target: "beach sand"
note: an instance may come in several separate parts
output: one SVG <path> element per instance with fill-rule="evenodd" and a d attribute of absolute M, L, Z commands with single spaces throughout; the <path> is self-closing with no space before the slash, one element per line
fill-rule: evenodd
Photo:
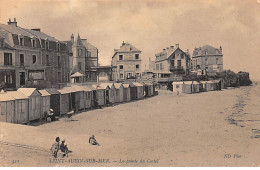
<path fill-rule="evenodd" d="M 254 86 L 244 87 L 211 92 L 207 92 L 196 94 L 183 94 L 179 96 L 174 95 L 169 91 L 159 91 L 158 95 L 147 99 L 120 104 L 110 107 L 82 112 L 73 116 L 73 121 L 68 122 L 64 117 L 58 121 L 35 126 L 20 125 L 4 123 L 0 123 L 0 161 L 2 166 L 260 166 L 259 152 L 260 148 L 259 142 L 260 138 L 260 85 Z M 73 152 L 63 159 L 60 153 L 57 160 L 53 159 L 49 150 L 57 135 L 62 139 L 66 139 L 66 143 L 71 151 Z M 88 139 L 93 133 L 101 146 L 92 146 L 88 144 Z"/>

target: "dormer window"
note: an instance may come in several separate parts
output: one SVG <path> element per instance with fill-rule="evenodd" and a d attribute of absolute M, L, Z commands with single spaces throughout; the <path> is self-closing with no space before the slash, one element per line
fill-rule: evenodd
<path fill-rule="evenodd" d="M 34 39 L 32 39 L 32 47 L 36 47 L 36 40 Z"/>
<path fill-rule="evenodd" d="M 209 54 L 208 53 L 207 49 L 206 51 L 205 49 L 205 55 Z"/>
<path fill-rule="evenodd" d="M 24 39 L 25 38 L 21 37 L 19 39 L 19 45 L 22 46 L 24 45 Z"/>
<path fill-rule="evenodd" d="M 45 48 L 48 49 L 49 49 L 49 42 L 47 40 L 45 43 Z"/>
<path fill-rule="evenodd" d="M 57 43 L 57 51 L 60 51 L 60 43 Z"/>

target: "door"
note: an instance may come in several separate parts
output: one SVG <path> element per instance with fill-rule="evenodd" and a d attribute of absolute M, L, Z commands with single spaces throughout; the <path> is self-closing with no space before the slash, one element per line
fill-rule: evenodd
<path fill-rule="evenodd" d="M 76 99 L 75 101 L 76 97 L 75 99 L 75 93 L 71 93 L 71 104 L 72 110 L 76 111 Z"/>
<path fill-rule="evenodd" d="M 26 85 L 25 84 L 25 72 L 20 72 L 20 86 Z"/>
<path fill-rule="evenodd" d="M 109 104 L 109 90 L 106 90 L 106 104 Z"/>

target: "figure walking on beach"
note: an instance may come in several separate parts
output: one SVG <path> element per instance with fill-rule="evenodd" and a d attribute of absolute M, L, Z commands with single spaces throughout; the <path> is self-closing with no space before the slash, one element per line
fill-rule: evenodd
<path fill-rule="evenodd" d="M 60 148 L 60 144 L 59 141 L 60 143 L 60 138 L 58 137 L 56 137 L 56 141 L 55 142 L 52 146 L 50 150 L 51 150 L 52 154 L 52 157 L 53 155 L 56 159 L 57 157 L 57 155 Z"/>

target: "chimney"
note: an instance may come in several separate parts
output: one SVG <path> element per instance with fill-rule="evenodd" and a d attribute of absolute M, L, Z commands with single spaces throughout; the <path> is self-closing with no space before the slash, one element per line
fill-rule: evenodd
<path fill-rule="evenodd" d="M 9 19 L 8 23 L 7 21 L 8 25 L 12 25 L 17 27 L 17 24 L 16 19 L 15 17 L 13 23 L 9 17 Z"/>
<path fill-rule="evenodd" d="M 166 52 L 166 49 L 163 49 L 163 52 Z"/>
<path fill-rule="evenodd" d="M 170 48 L 169 47 L 165 48 L 167 49 L 168 52 Z"/>
<path fill-rule="evenodd" d="M 36 28 L 34 29 L 30 29 L 32 30 L 40 32 L 40 28 Z"/>
<path fill-rule="evenodd" d="M 176 45 L 176 49 L 179 48 L 179 44 L 174 44 Z"/>
<path fill-rule="evenodd" d="M 174 46 L 170 46 L 170 49 L 173 50 L 174 48 Z"/>
<path fill-rule="evenodd" d="M 71 42 L 73 45 L 74 41 L 74 35 L 72 33 L 71 38 Z"/>
<path fill-rule="evenodd" d="M 124 46 L 126 44 L 123 40 L 122 46 Z"/>

